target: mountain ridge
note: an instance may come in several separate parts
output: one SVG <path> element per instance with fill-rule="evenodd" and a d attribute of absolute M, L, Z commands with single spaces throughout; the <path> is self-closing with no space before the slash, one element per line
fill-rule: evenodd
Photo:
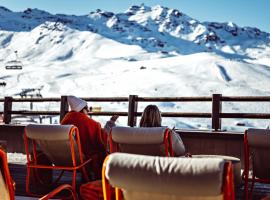
<path fill-rule="evenodd" d="M 187 54 L 199 52 L 209 52 L 213 51 L 219 54 L 235 54 L 248 57 L 252 59 L 257 58 L 253 53 L 249 53 L 249 49 L 263 48 L 269 51 L 270 47 L 270 34 L 262 31 L 257 28 L 245 27 L 241 27 L 231 22 L 224 23 L 212 22 L 201 22 L 188 16 L 176 9 L 172 9 L 158 5 L 152 7 L 148 7 L 144 5 L 138 6 L 130 6 L 124 13 L 116 13 L 99 10 L 93 11 L 86 15 L 79 16 L 59 14 L 54 15 L 42 10 L 29 8 L 22 12 L 13 12 L 6 8 L 0 6 L 0 32 L 4 31 L 11 32 L 30 32 L 39 27 L 47 28 L 53 31 L 61 31 L 61 27 L 65 26 L 75 30 L 92 32 L 128 45 L 137 45 L 149 52 L 161 52 L 165 54 L 175 53 L 180 54 Z M 1 36 L 0 38 L 0 46 L 1 44 Z M 2 38 L 2 41 L 6 40 Z"/>

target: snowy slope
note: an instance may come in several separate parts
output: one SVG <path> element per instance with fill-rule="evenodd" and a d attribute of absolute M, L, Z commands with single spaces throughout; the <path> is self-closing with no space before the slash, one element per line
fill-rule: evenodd
<path fill-rule="evenodd" d="M 97 33 L 105 37 L 127 44 L 138 45 L 147 51 L 154 52 L 160 51 L 167 52 L 175 51 L 181 54 L 188 54 L 196 52 L 211 51 L 242 55 L 248 58 L 257 58 L 262 51 L 257 50 L 267 49 L 269 56 L 269 41 L 270 43 L 269 33 L 263 32 L 256 28 L 246 27 L 240 27 L 233 23 L 201 22 L 192 18 L 177 10 L 159 6 L 149 7 L 143 5 L 139 6 L 132 6 L 124 13 L 115 13 L 98 10 L 83 16 L 72 16 L 60 14 L 55 15 L 36 9 L 28 9 L 22 12 L 13 12 L 0 6 L 0 26 L 1 30 L 10 32 L 2 35 L 0 44 L 4 47 L 10 43 L 14 32 L 27 32 L 31 33 L 34 31 L 38 36 L 35 42 L 38 43 L 52 32 L 63 32 L 67 31 L 67 27 L 73 30 L 77 30 L 81 32 L 88 32 Z"/>
<path fill-rule="evenodd" d="M 233 23 L 201 22 L 188 16 L 177 10 L 159 6 L 149 7 L 143 5 L 130 7 L 125 13 L 115 13 L 98 10 L 82 16 L 55 15 L 36 9 L 28 9 L 22 12 L 13 12 L 0 6 L 0 82 L 6 82 L 6 87 L 0 87 L 0 97 L 17 95 L 25 88 L 40 88 L 42 96 L 48 97 L 69 94 L 81 96 L 126 96 L 130 94 L 136 94 L 140 96 L 193 96 L 210 95 L 214 93 L 221 93 L 225 95 L 270 95 L 269 89 L 270 77 L 270 35 L 256 28 L 246 27 L 240 27 Z M 165 111 L 208 112 L 212 111 L 210 105 L 191 104 L 162 103 L 158 105 Z M 237 104 L 231 103 L 224 105 L 223 109 L 228 112 L 270 112 L 270 105 L 266 103 L 255 106 L 251 104 Z M 203 119 L 194 119 L 190 120 L 180 119 L 166 119 L 169 124 L 181 127 L 197 127 L 208 128 L 211 122 Z M 5 70 L 5 64 L 14 59 L 23 62 L 23 70 Z M 104 109 L 127 109 L 127 104 L 115 105 L 102 105 Z M 270 122 L 262 121 L 247 122 L 248 126 L 265 126 Z M 54 109 L 49 106 L 44 106 L 43 109 Z M 224 123 L 231 124 L 235 121 L 229 121 Z M 140 110 L 146 105 L 142 104 Z"/>

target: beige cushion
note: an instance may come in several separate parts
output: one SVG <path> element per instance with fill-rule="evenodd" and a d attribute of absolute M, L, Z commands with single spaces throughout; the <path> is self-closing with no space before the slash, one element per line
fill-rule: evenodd
<path fill-rule="evenodd" d="M 72 158 L 71 154 L 71 150 L 69 134 L 70 130 L 72 127 L 72 125 L 44 125 L 28 124 L 25 129 L 27 137 L 36 141 L 38 146 L 38 150 L 41 150 L 50 160 L 55 166 L 73 166 Z M 77 166 L 81 163 L 80 160 L 78 151 L 77 144 L 74 139 L 75 156 Z"/>
<path fill-rule="evenodd" d="M 0 171 L 0 199 L 3 200 L 10 200 L 9 191 L 6 184 L 5 185 L 5 181 L 2 175 L 1 169 Z"/>
<path fill-rule="evenodd" d="M 223 196 L 222 194 L 215 196 L 181 196 L 156 193 L 137 192 L 132 191 L 128 191 L 124 190 L 123 193 L 125 198 L 123 199 L 128 200 L 224 200 Z"/>
<path fill-rule="evenodd" d="M 270 179 L 270 161 L 269 163 L 270 157 L 270 129 L 248 129 L 247 133 L 248 143 L 250 150 L 250 155 L 252 156 L 253 162 L 253 167 L 254 175 L 259 178 Z"/>
<path fill-rule="evenodd" d="M 127 191 L 164 194 L 170 195 L 187 196 L 218 196 L 221 194 L 223 171 L 225 161 L 223 159 L 215 158 L 195 159 L 197 158 L 179 158 L 159 157 L 130 154 L 120 153 L 114 153 L 109 157 L 105 174 L 107 178 L 112 186 L 122 188 Z"/>
<path fill-rule="evenodd" d="M 112 130 L 112 137 L 113 141 L 117 143 L 134 144 L 159 144 L 163 142 L 164 138 L 164 133 L 166 129 L 166 127 L 152 127 L 146 128 L 140 127 L 142 128 L 132 127 L 113 127 Z"/>
<path fill-rule="evenodd" d="M 166 127 L 146 127 L 148 128 L 142 127 L 141 128 L 135 127 L 113 127 L 112 130 L 112 138 L 113 142 L 117 143 L 119 148 L 119 151 L 122 152 L 136 154 L 148 155 L 165 156 L 165 148 L 163 143 L 164 139 L 164 134 L 166 130 Z"/>
<path fill-rule="evenodd" d="M 32 139 L 41 140 L 48 140 L 46 141 L 54 140 L 52 141 L 61 140 L 69 140 L 69 132 L 72 127 L 72 125 L 44 125 L 30 124 L 25 127 L 27 137 Z"/>
<path fill-rule="evenodd" d="M 241 174 L 241 164 L 240 159 L 235 157 L 222 155 L 192 155 L 192 158 L 220 158 L 225 160 L 226 161 L 230 161 L 232 164 L 233 170 L 233 174 L 234 178 L 235 186 L 239 186 L 240 185 L 242 181 Z"/>
<path fill-rule="evenodd" d="M 165 149 L 164 145 L 162 144 L 135 144 L 119 144 L 119 151 L 122 152 L 134 154 L 149 155 L 162 156 L 166 156 Z"/>

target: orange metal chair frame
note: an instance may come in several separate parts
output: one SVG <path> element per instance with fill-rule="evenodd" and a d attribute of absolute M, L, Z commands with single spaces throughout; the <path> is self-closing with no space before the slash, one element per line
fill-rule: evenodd
<path fill-rule="evenodd" d="M 0 148 L 0 154 L 2 170 L 4 174 L 3 173 L 5 181 L 5 182 L 9 191 L 10 199 L 11 200 L 15 200 L 15 184 L 11 178 L 8 166 L 6 153 Z M 64 190 L 66 190 L 70 192 L 72 197 L 74 200 L 78 200 L 78 198 L 76 192 L 70 185 L 66 184 L 65 184 L 58 187 L 46 195 L 39 199 L 40 200 L 47 200 L 52 198 L 60 192 Z"/>
<path fill-rule="evenodd" d="M 7 160 L 7 156 L 5 152 L 5 151 L 0 148 L 0 152 L 1 164 L 0 164 L 2 168 L 3 177 L 5 180 L 5 182 L 7 186 L 9 192 L 10 198 L 10 200 L 14 200 L 15 198 L 15 184 L 12 179 L 10 175 L 10 172 L 8 166 Z"/>
<path fill-rule="evenodd" d="M 249 198 L 249 194 L 252 198 L 252 194 L 255 182 L 262 183 L 270 183 L 270 179 L 264 179 L 256 178 L 253 172 L 253 167 L 252 170 L 252 178 L 249 178 L 250 163 L 253 162 L 250 154 L 250 150 L 247 135 L 247 131 L 246 129 L 244 136 L 244 170 L 242 174 L 242 178 L 244 181 L 244 195 L 246 200 L 250 199 Z M 250 182 L 252 183 L 251 187 L 250 194 L 249 193 L 248 182 Z"/>
<path fill-rule="evenodd" d="M 79 200 L 79 199 L 76 192 L 71 185 L 66 184 L 62 184 L 64 185 L 61 185 L 46 195 L 40 198 L 39 200 L 48 200 L 54 197 L 59 193 L 62 191 L 66 190 L 69 191 L 73 199 L 74 200 Z"/>
<path fill-rule="evenodd" d="M 222 189 L 223 199 L 226 200 L 235 200 L 234 182 L 233 177 L 233 172 L 232 163 L 230 162 L 226 162 L 224 166 L 223 181 Z M 104 200 L 111 200 L 111 195 L 112 191 L 111 190 L 113 189 L 110 184 L 108 180 L 105 175 L 106 168 L 108 159 L 109 159 L 109 154 L 105 159 L 103 164 L 102 173 L 102 186 L 103 190 Z M 123 200 L 123 194 L 121 189 L 116 187 L 115 189 L 114 187 L 115 193 L 115 199 L 118 200 Z"/>
<path fill-rule="evenodd" d="M 164 134 L 164 138 L 163 143 L 165 147 L 165 156 L 168 157 L 173 157 L 174 155 L 174 154 L 172 146 L 172 136 L 171 138 L 172 131 L 168 128 L 167 127 Z M 112 130 L 111 130 L 109 135 L 109 139 L 110 153 L 118 152 L 120 151 L 119 149 L 119 145 L 115 142 L 113 141 L 112 136 Z"/>
<path fill-rule="evenodd" d="M 85 161 L 84 161 L 82 152 L 78 128 L 74 126 L 70 129 L 69 134 L 70 145 L 72 160 L 73 166 L 70 167 L 66 166 L 61 166 L 41 165 L 37 164 L 37 156 L 36 141 L 31 139 L 26 136 L 26 131 L 24 134 L 24 138 L 25 148 L 27 159 L 27 166 L 26 187 L 26 193 L 33 196 L 39 196 L 41 195 L 37 195 L 30 192 L 30 169 L 43 169 L 62 170 L 73 171 L 72 180 L 72 188 L 75 192 L 76 190 L 76 180 L 77 170 L 81 169 L 84 177 L 88 182 L 89 180 L 89 176 L 88 178 L 87 172 L 85 168 L 85 165 L 91 161 L 91 157 Z M 77 145 L 81 164 L 77 165 L 76 161 L 74 145 L 74 139 L 72 138 L 76 138 Z M 32 142 L 33 160 L 31 160 L 31 158 L 29 146 L 29 142 Z M 61 178 L 62 173 L 61 173 L 57 180 Z M 41 180 L 38 181 L 42 182 Z"/>

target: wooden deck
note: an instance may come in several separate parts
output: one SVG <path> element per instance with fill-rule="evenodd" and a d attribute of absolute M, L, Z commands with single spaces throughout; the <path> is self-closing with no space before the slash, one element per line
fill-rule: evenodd
<path fill-rule="evenodd" d="M 26 166 L 22 164 L 9 164 L 10 172 L 12 177 L 16 183 L 16 195 L 21 196 L 27 196 L 25 190 L 26 170 Z M 253 193 L 253 200 L 260 200 L 270 194 L 270 184 L 255 184 L 255 187 Z M 236 188 L 236 199 L 238 200 L 242 200 L 243 198 L 243 189 L 244 189 L 243 185 L 238 188 Z M 70 174 L 65 174 L 61 183 L 70 183 L 71 178 Z M 80 181 L 80 176 L 78 179 L 78 186 L 81 182 Z M 43 190 L 44 193 L 47 193 L 45 192 L 47 191 Z"/>
<path fill-rule="evenodd" d="M 12 177 L 16 184 L 15 189 L 16 196 L 27 196 L 25 188 L 26 176 L 26 165 L 24 164 L 9 164 L 10 173 Z M 71 184 L 72 177 L 70 172 L 65 172 L 58 185 L 66 183 Z M 38 191 L 39 194 L 45 194 L 54 189 L 52 188 L 47 188 L 43 186 L 39 186 L 34 189 L 33 187 L 31 190 L 32 191 Z M 77 184 L 78 186 L 82 184 L 80 173 L 79 172 L 77 179 Z M 54 173 L 53 175 L 55 180 L 57 178 L 59 173 Z M 79 191 L 79 187 L 77 191 L 78 193 Z"/>

